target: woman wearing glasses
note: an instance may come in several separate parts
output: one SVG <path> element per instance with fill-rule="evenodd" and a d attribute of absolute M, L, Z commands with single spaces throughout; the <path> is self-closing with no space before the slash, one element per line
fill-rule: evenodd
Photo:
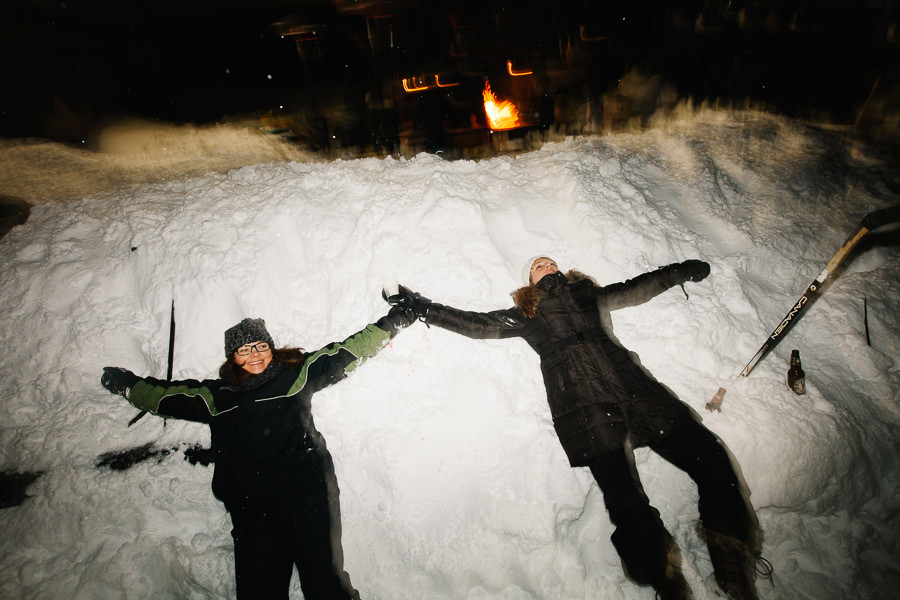
<path fill-rule="evenodd" d="M 263 320 L 247 318 L 224 332 L 226 362 L 220 366 L 219 379 L 168 381 L 138 376 L 124 368 L 106 367 L 100 383 L 112 393 L 122 394 L 133 406 L 163 417 L 190 420 L 209 424 L 215 460 L 212 490 L 230 513 L 233 526 L 237 598 L 287 598 L 295 564 L 306 600 L 360 598 L 343 568 L 338 491 L 332 459 L 311 415 L 311 398 L 317 391 L 341 380 L 366 359 L 376 354 L 400 329 L 410 324 L 415 316 L 395 307 L 384 317 L 341 342 L 332 343 L 312 353 L 296 348 L 276 348 Z"/>

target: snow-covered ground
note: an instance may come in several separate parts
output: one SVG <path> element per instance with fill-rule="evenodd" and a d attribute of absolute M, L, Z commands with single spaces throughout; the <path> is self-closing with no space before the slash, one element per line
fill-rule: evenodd
<path fill-rule="evenodd" d="M 318 161 L 269 136 L 233 127 L 110 130 L 100 154 L 27 139 L 0 142 L 0 193 L 34 203 L 29 220 L 0 239 L 0 341 L 0 471 L 42 472 L 22 505 L 0 510 L 0 598 L 233 598 L 230 518 L 209 490 L 212 467 L 190 464 L 179 451 L 120 472 L 94 466 L 101 454 L 153 442 L 159 449 L 209 443 L 206 427 L 148 416 L 127 428 L 136 410 L 98 385 L 103 365 L 116 365 L 154 376 L 165 375 L 170 305 L 176 311 L 175 378 L 213 376 L 222 359 L 222 331 L 245 316 L 264 317 L 278 344 L 315 348 L 344 337 L 384 314 L 381 286 L 397 280 L 437 301 L 477 310 L 508 307 L 527 258 L 542 252 L 609 284 L 671 262 L 698 257 L 713 265 L 708 280 L 668 291 L 645 305 L 613 313 L 617 335 L 722 438 L 739 462 L 765 533 L 764 555 L 774 564 L 773 581 L 759 581 L 760 596 L 769 599 L 894 598 L 900 582 L 900 310 L 900 253 L 895 227 L 865 243 L 779 347 L 744 380 L 736 377 L 767 335 L 868 211 L 897 204 L 898 174 L 876 151 L 827 130 L 761 113 L 704 110 L 640 132 L 560 140 L 535 151 L 480 160 L 445 161 L 436 156 Z M 628 582 L 609 539 L 613 529 L 589 471 L 569 468 L 552 428 L 535 354 L 521 340 L 475 341 L 417 323 L 347 380 L 315 396 L 314 414 L 335 458 L 341 490 L 346 568 L 365 599 L 538 600 L 653 598 L 653 591 Z M 696 532 L 696 488 L 685 475 L 643 448 L 636 457 L 647 493 L 683 549 L 685 575 L 700 600 L 717 596 L 708 555 Z M 791 348 L 800 348 L 809 393 L 796 397 L 784 383 Z M 728 389 L 721 413 L 703 409 L 719 387 Z M 865 302 L 871 346 L 865 341 Z"/>

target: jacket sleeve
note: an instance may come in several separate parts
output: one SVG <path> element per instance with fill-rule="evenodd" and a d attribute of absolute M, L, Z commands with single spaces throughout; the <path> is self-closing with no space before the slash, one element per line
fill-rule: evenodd
<path fill-rule="evenodd" d="M 137 408 L 159 416 L 208 423 L 211 417 L 218 414 L 212 390 L 212 382 L 189 380 L 170 382 L 152 378 L 142 378 L 131 389 L 128 395 L 129 402 Z"/>
<path fill-rule="evenodd" d="M 425 318 L 427 324 L 437 326 L 471 338 L 480 339 L 497 339 L 521 336 L 525 320 L 524 315 L 515 309 L 499 310 L 485 313 L 465 311 L 441 304 L 433 303 L 429 307 Z"/>
<path fill-rule="evenodd" d="M 623 282 L 595 288 L 594 293 L 600 306 L 608 310 L 614 310 L 642 304 L 648 301 L 672 287 L 683 283 L 691 278 L 678 270 L 682 263 L 675 263 L 638 276 Z"/>
<path fill-rule="evenodd" d="M 330 344 L 311 354 L 303 364 L 299 375 L 287 394 L 291 395 L 304 389 L 310 394 L 341 380 L 385 346 L 391 337 L 391 332 L 386 331 L 375 324 L 371 324 L 342 341 Z"/>

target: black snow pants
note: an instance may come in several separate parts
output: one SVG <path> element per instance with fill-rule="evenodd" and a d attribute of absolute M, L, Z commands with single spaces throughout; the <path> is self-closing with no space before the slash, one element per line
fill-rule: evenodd
<path fill-rule="evenodd" d="M 635 467 L 633 451 L 624 448 L 603 454 L 590 462 L 589 467 L 601 490 L 611 521 L 616 528 L 611 539 L 621 558 L 627 574 L 639 584 L 652 584 L 663 577 L 666 564 L 666 557 L 672 538 L 645 493 Z M 690 476 L 698 486 L 700 518 L 704 528 L 747 542 L 755 535 L 758 522 L 751 506 L 744 495 L 727 451 L 712 433 L 698 422 L 692 421 L 689 425 L 679 428 L 661 441 L 648 446 L 655 452 Z"/>
<path fill-rule="evenodd" d="M 341 525 L 337 486 L 323 483 L 322 490 L 283 502 L 275 503 L 260 510 L 232 512 L 237 598 L 241 600 L 287 600 L 294 566 L 296 566 L 305 600 L 358 600 L 359 596 L 343 567 L 343 553 L 341 543 Z"/>

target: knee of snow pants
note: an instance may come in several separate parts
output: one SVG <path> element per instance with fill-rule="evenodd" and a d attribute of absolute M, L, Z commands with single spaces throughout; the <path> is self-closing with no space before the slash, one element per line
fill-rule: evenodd
<path fill-rule="evenodd" d="M 728 451 L 715 435 L 699 423 L 693 421 L 690 425 L 680 428 L 651 448 L 668 461 L 688 474 L 698 486 L 698 506 L 703 527 L 740 540 L 752 547 L 758 547 L 759 529 L 757 517 L 749 501 L 749 493 L 741 481 L 736 468 Z"/>
<path fill-rule="evenodd" d="M 287 600 L 293 569 L 296 565 L 304 597 L 308 600 L 351 600 L 360 598 L 343 567 L 343 558 L 338 500 L 325 490 L 320 493 L 280 500 L 265 510 L 257 513 L 243 512 L 232 515 L 238 600 L 267 598 Z"/>
<path fill-rule="evenodd" d="M 664 576 L 673 539 L 665 528 L 656 509 L 651 506 L 637 475 L 630 449 L 622 449 L 603 454 L 588 465 L 602 492 L 611 521 L 616 528 L 611 539 L 622 561 L 627 575 L 640 584 L 652 584 Z"/>

